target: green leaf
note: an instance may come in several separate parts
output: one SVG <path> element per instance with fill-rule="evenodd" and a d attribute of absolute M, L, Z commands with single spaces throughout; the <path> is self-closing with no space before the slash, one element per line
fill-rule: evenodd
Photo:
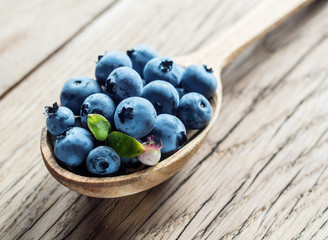
<path fill-rule="evenodd" d="M 111 126 L 107 119 L 102 116 L 103 115 L 95 114 L 89 114 L 87 118 L 87 123 L 90 130 L 93 134 L 95 138 L 99 141 L 103 141 L 107 138 L 109 133 L 111 130 Z"/>
<path fill-rule="evenodd" d="M 108 146 L 112 148 L 122 157 L 134 157 L 146 151 L 146 150 L 142 144 L 136 139 L 121 132 L 116 131 L 112 131 L 108 136 Z"/>

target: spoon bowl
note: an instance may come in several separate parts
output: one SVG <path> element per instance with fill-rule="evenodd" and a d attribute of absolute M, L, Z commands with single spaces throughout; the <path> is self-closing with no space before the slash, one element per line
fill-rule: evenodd
<path fill-rule="evenodd" d="M 212 118 L 207 126 L 203 129 L 193 133 L 186 145 L 172 155 L 153 166 L 131 174 L 111 177 L 92 177 L 82 176 L 69 171 L 58 164 L 54 155 L 53 148 L 53 140 L 50 134 L 44 126 L 42 130 L 40 146 L 43 159 L 48 170 L 55 179 L 70 189 L 87 196 L 102 198 L 112 198 L 130 195 L 147 190 L 163 182 L 172 176 L 186 164 L 200 147 L 209 133 L 213 125 L 217 123 L 222 100 L 222 86 L 220 77 L 222 69 L 229 63 L 248 46 L 256 40 L 261 37 L 298 10 L 307 5 L 312 0 L 267 0 L 258 6 L 240 21 L 211 44 L 204 48 L 189 55 L 174 59 L 178 64 L 185 67 L 191 64 L 205 64 L 212 67 L 218 81 L 218 86 L 215 94 L 210 100 L 213 112 Z"/>
<path fill-rule="evenodd" d="M 53 140 L 50 134 L 45 127 L 42 129 L 41 138 L 41 151 L 46 167 L 55 179 L 70 189 L 87 196 L 103 198 L 111 198 L 125 196 L 147 190 L 161 183 L 169 178 L 182 168 L 198 149 L 206 137 L 212 127 L 216 122 L 219 114 L 222 98 L 222 90 L 221 83 L 219 80 L 216 94 L 210 100 L 213 111 L 213 115 L 210 122 L 205 128 L 194 133 L 191 140 L 183 147 L 175 153 L 157 164 L 151 167 L 126 175 L 110 177 L 93 177 L 81 176 L 66 169 L 59 165 L 53 152 Z"/>

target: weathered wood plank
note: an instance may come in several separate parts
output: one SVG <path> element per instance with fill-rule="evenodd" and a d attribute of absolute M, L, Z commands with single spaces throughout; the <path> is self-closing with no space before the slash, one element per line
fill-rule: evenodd
<path fill-rule="evenodd" d="M 89 1 L 77 1 L 73 0 L 67 1 L 38 1 L 34 0 L 26 2 L 18 1 L 2 1 L 0 11 L 1 28 L 0 35 L 0 57 L 1 75 L 2 79 L 0 82 L 0 98 L 17 84 L 22 81 L 37 68 L 69 42 L 100 15 L 111 7 L 115 1 L 105 1 L 97 0 L 92 2 L 92 8 Z"/>
<path fill-rule="evenodd" d="M 125 49 L 139 42 L 148 42 L 169 55 L 190 52 L 205 35 L 210 39 L 220 32 L 213 23 L 217 21 L 224 26 L 231 24 L 233 12 L 229 12 L 228 19 L 222 18 L 214 13 L 208 18 L 191 23 L 184 22 L 187 17 L 179 14 L 184 8 L 173 1 L 151 3 L 142 9 L 135 1 L 122 1 L 98 20 L 39 68 L 0 102 L 0 108 L 5 114 L 0 116 L 0 129 L 6 141 L 1 144 L 0 149 L 5 153 L 0 160 L 0 206 L 6 206 L 5 214 L 0 214 L 0 238 L 41 239 L 59 238 L 78 239 L 92 238 L 151 239 L 155 237 L 166 239 L 201 237 L 212 239 L 224 238 L 249 239 L 268 237 L 274 239 L 298 237 L 308 239 L 312 236 L 318 239 L 326 238 L 327 228 L 327 158 L 327 129 L 327 61 L 322 61 L 328 53 L 327 32 L 327 3 L 321 1 L 292 19 L 251 48 L 253 56 L 245 54 L 224 73 L 224 102 L 220 120 L 201 150 L 185 168 L 170 180 L 149 191 L 125 198 L 108 200 L 92 199 L 70 192 L 51 178 L 41 162 L 38 147 L 39 134 L 44 120 L 40 117 L 43 106 L 57 100 L 60 87 L 68 77 L 79 74 L 92 76 L 94 65 L 89 63 L 108 46 L 112 49 Z M 165 18 L 169 24 L 172 17 L 191 28 L 185 34 L 194 37 L 195 42 L 184 42 L 184 48 L 177 48 L 181 43 L 174 40 L 164 42 L 163 38 L 184 38 L 173 24 L 160 25 Z M 96 39 L 88 39 L 96 34 L 111 22 L 112 30 L 96 44 Z M 150 26 L 154 35 L 148 37 L 146 29 L 137 35 L 136 23 Z M 122 26 L 118 24 L 134 12 L 134 24 Z M 114 35 L 115 31 L 138 38 L 121 40 Z M 203 36 L 194 35 L 199 31 L 196 25 L 206 25 Z M 194 5 L 190 3 L 189 8 L 198 11 L 202 4 L 194 1 Z M 158 14 L 153 9 L 161 9 L 160 20 L 150 21 Z M 222 4 L 210 2 L 207 11 Z M 44 81 L 44 76 L 49 76 L 53 84 Z M 160 31 L 159 26 L 167 26 Z M 226 1 L 223 6 L 229 6 Z"/>

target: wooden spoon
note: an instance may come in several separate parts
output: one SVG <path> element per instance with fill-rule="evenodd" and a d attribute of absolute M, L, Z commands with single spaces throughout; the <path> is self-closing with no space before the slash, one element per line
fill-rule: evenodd
<path fill-rule="evenodd" d="M 212 67 L 218 79 L 218 86 L 215 96 L 211 99 L 211 103 L 213 110 L 213 115 L 211 120 L 207 127 L 200 131 L 181 149 L 166 159 L 151 167 L 128 175 L 101 178 L 81 176 L 73 173 L 61 167 L 56 160 L 53 151 L 53 143 L 50 135 L 44 126 L 41 135 L 41 152 L 46 166 L 55 179 L 70 189 L 82 194 L 93 197 L 110 198 L 125 196 L 137 193 L 151 188 L 161 183 L 169 178 L 182 168 L 186 163 L 194 154 L 201 145 L 212 127 L 217 121 L 221 105 L 222 95 L 222 87 L 220 79 L 220 75 L 223 68 L 229 63 L 250 44 L 264 35 L 294 13 L 312 1 L 313 0 L 267 0 L 258 6 L 240 21 L 213 43 L 204 48 L 189 55 L 174 59 L 177 63 L 183 66 L 187 66 L 194 63 L 201 64 L 205 64 Z"/>

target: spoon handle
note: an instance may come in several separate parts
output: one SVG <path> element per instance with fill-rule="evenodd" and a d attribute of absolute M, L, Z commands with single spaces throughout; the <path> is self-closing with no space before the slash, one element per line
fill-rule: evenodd
<path fill-rule="evenodd" d="M 313 0 L 266 0 L 261 3 L 253 10 L 239 21 L 222 35 L 214 42 L 206 47 L 197 51 L 192 54 L 193 59 L 197 59 L 197 62 L 204 63 L 210 66 L 214 67 L 218 66 L 222 69 L 233 60 L 247 47 L 255 41 L 263 36 L 289 17 L 312 1 Z"/>

